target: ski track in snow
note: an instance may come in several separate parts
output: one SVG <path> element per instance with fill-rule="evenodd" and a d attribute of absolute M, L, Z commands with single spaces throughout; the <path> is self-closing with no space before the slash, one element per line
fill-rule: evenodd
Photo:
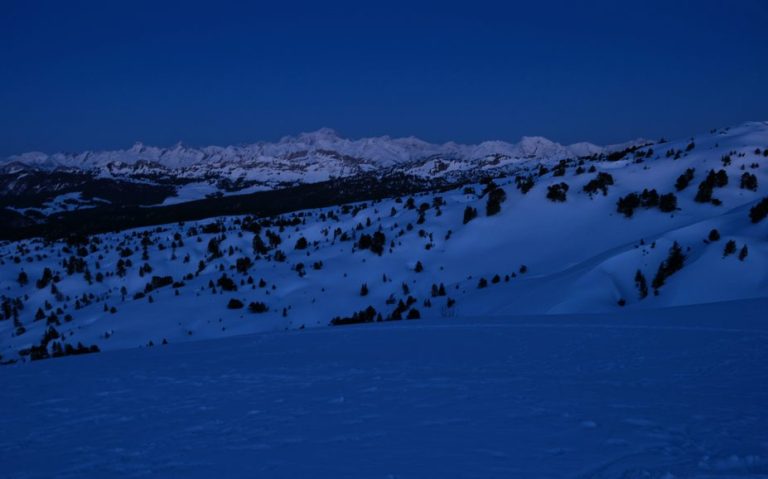
<path fill-rule="evenodd" d="M 579 478 L 768 477 L 768 327 L 763 318 L 767 300 L 752 300 L 624 314 L 437 320 L 272 333 L 171 345 L 160 348 L 116 351 L 1 368 L 4 386 L 0 394 L 0 476 L 9 478 L 158 477 L 348 477 L 397 478 L 422 477 L 570 477 Z"/>

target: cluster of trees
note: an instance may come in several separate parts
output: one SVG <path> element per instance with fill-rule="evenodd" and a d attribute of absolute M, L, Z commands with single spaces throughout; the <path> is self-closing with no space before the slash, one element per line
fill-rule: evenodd
<path fill-rule="evenodd" d="M 717 172 L 710 170 L 705 180 L 700 183 L 697 193 L 694 199 L 694 201 L 701 203 L 711 203 L 717 205 L 721 205 L 721 201 L 713 197 L 713 189 L 723 187 L 728 184 L 728 176 L 726 171 L 721 169 Z"/>
<path fill-rule="evenodd" d="M 350 316 L 338 316 L 333 318 L 329 323 L 335 326 L 385 321 L 396 321 L 404 319 L 412 320 L 421 318 L 421 314 L 418 309 L 412 306 L 418 301 L 412 296 L 408 295 L 405 301 L 401 300 L 397 301 L 397 305 L 393 311 L 389 315 L 385 317 L 374 308 L 370 306 L 363 310 L 354 313 Z M 442 296 L 439 293 L 441 286 L 445 295 L 444 287 L 441 283 L 440 287 L 434 285 L 433 292 L 433 296 Z M 394 304 L 396 300 L 392 294 L 386 304 Z M 447 303 L 448 307 L 454 306 L 455 300 L 448 298 Z M 404 292 L 407 296 L 409 290 L 404 282 L 403 287 Z M 424 303 L 427 306 L 431 306 L 431 302 L 428 298 Z M 434 289 L 437 288 L 437 293 Z"/>
<path fill-rule="evenodd" d="M 635 280 L 635 284 L 638 290 L 639 296 L 641 300 L 648 296 L 648 290 L 647 281 L 642 271 L 638 269 L 636 272 L 634 280 Z"/>
<path fill-rule="evenodd" d="M 380 314 L 372 306 L 368 306 L 367 308 L 361 311 L 353 313 L 350 317 L 336 317 L 331 320 L 330 324 L 335 326 L 365 323 L 376 321 L 382 321 L 383 319 Z"/>
<path fill-rule="evenodd" d="M 682 269 L 684 265 L 685 257 L 679 244 L 675 241 L 669 251 L 668 258 L 661 263 L 655 276 L 652 282 L 652 286 L 655 294 L 658 294 L 658 290 L 663 286 L 668 278 L 673 274 Z"/>
<path fill-rule="evenodd" d="M 758 187 L 758 181 L 755 175 L 748 172 L 744 172 L 741 177 L 740 182 L 740 188 L 749 190 L 753 191 L 757 191 Z"/>
<path fill-rule="evenodd" d="M 525 194 L 532 189 L 535 184 L 535 178 L 531 175 L 518 175 L 515 179 L 516 186 L 521 192 L 521 193 Z"/>
<path fill-rule="evenodd" d="M 506 200 L 506 192 L 501 188 L 496 185 L 492 181 L 488 185 L 488 197 L 486 207 L 486 212 L 487 216 L 492 216 L 500 212 L 501 208 L 501 204 Z"/>
<path fill-rule="evenodd" d="M 583 187 L 583 191 L 587 193 L 591 196 L 599 191 L 601 191 L 605 197 L 608 191 L 608 186 L 613 185 L 614 183 L 614 178 L 609 173 L 599 172 L 596 177 L 591 180 Z"/>
<path fill-rule="evenodd" d="M 377 231 L 372 234 L 374 235 L 362 234 L 358 242 L 358 248 L 364 250 L 369 250 L 380 256 L 382 255 L 386 244 L 386 237 L 383 232 Z"/>
<path fill-rule="evenodd" d="M 729 240 L 725 245 L 723 254 L 723 258 L 724 258 L 733 254 L 736 253 L 737 247 L 737 243 L 733 240 Z M 739 251 L 738 258 L 740 261 L 744 261 L 748 255 L 748 248 L 746 244 Z"/>
<path fill-rule="evenodd" d="M 695 169 L 689 167 L 686 171 L 677 178 L 675 185 L 676 190 L 679 192 L 683 190 L 688 187 L 690 183 L 693 179 L 695 174 Z"/>
<path fill-rule="evenodd" d="M 151 281 L 145 285 L 145 289 L 144 290 L 145 294 L 157 289 L 167 286 L 172 285 L 174 282 L 172 276 L 152 276 Z"/>
<path fill-rule="evenodd" d="M 677 208 L 677 198 L 674 193 L 670 193 L 659 195 L 655 189 L 650 190 L 645 189 L 639 194 L 632 192 L 617 201 L 617 211 L 628 218 L 632 217 L 635 209 L 640 207 L 648 209 L 658 207 L 661 212 L 674 212 Z"/>
<path fill-rule="evenodd" d="M 59 332 L 53 327 L 48 327 L 43 336 L 40 343 L 20 352 L 23 355 L 29 355 L 30 359 L 34 361 L 36 360 L 47 359 L 51 357 L 58 357 L 70 355 L 78 355 L 82 354 L 95 353 L 100 351 L 97 345 L 86 346 L 79 342 L 76 347 L 66 342 L 62 347 L 62 343 L 56 340 L 62 339 Z"/>
<path fill-rule="evenodd" d="M 562 182 L 548 186 L 547 191 L 546 197 L 550 200 L 554 202 L 565 202 L 567 198 L 566 195 L 569 189 L 569 184 Z"/>

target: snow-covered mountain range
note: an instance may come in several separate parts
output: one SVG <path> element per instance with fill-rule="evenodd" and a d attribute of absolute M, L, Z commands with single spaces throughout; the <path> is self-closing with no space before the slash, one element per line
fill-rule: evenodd
<path fill-rule="evenodd" d="M 513 174 L 505 170 L 433 189 L 405 190 L 366 201 L 326 201 L 322 207 L 307 206 L 275 216 L 259 208 L 239 210 L 252 212 L 190 221 L 159 213 L 180 214 L 177 207 L 138 208 L 152 226 L 95 234 L 87 233 L 98 215 L 81 217 L 79 233 L 62 239 L 31 238 L 0 243 L 0 355 L 8 362 L 77 352 L 77 344 L 102 350 L 131 348 L 271 330 L 292 329 L 381 320 L 534 314 L 619 312 L 768 297 L 768 168 L 768 122 L 754 122 L 673 141 L 649 144 L 579 158 L 554 156 L 519 159 Z M 241 197 L 215 199 L 217 206 L 243 202 Z M 351 178 L 333 185 L 342 193 Z M 329 132 L 313 140 L 323 145 Z M 46 229 L 64 220 L 56 216 Z M 205 201 L 190 208 L 206 208 Z"/>
<path fill-rule="evenodd" d="M 168 149 L 138 144 L 127 150 L 48 154 L 34 152 L 13 156 L 0 163 L 0 197 L 38 195 L 37 202 L 27 206 L 37 206 L 42 213 L 61 211 L 46 204 L 53 201 L 56 194 L 72 194 L 87 179 L 159 185 L 169 188 L 161 197 L 166 205 L 223 194 L 248 193 L 371 173 L 385 175 L 396 173 L 427 179 L 456 179 L 488 172 L 512 170 L 532 161 L 549 163 L 561 160 L 601 154 L 645 142 L 640 140 L 610 147 L 600 147 L 586 142 L 565 146 L 540 137 L 523 137 L 519 143 L 489 141 L 474 145 L 463 145 L 455 143 L 431 144 L 413 137 L 394 139 L 386 136 L 353 140 L 342 138 L 330 129 L 325 128 L 317 131 L 284 138 L 274 143 L 258 143 L 242 146 L 190 148 L 179 144 Z"/>
<path fill-rule="evenodd" d="M 534 158 L 551 159 L 585 156 L 603 152 L 604 148 L 588 143 L 581 143 L 565 146 L 541 137 L 523 137 L 519 143 L 509 143 L 501 141 L 488 141 L 475 145 L 464 145 L 451 142 L 440 145 L 426 142 L 414 137 L 403 138 L 377 137 L 354 140 L 342 138 L 333 129 L 324 128 L 295 136 L 287 136 L 274 143 L 258 143 L 241 146 L 190 148 L 180 143 L 170 148 L 148 146 L 138 143 L 125 150 L 46 154 L 37 151 L 8 157 L 4 168 L 32 168 L 50 170 L 61 168 L 87 170 L 111 176 L 154 173 L 158 171 L 182 173 L 193 176 L 209 169 L 228 167 L 227 173 L 231 175 L 239 173 L 236 168 L 250 169 L 260 166 L 267 173 L 270 167 L 277 171 L 285 169 L 307 172 L 315 171 L 318 175 L 300 176 L 299 181 L 310 181 L 314 179 L 347 176 L 348 172 L 405 165 L 417 161 L 435 157 L 465 161 L 481 161 L 487 158 L 524 159 Z M 268 173 L 264 181 L 270 180 Z"/>

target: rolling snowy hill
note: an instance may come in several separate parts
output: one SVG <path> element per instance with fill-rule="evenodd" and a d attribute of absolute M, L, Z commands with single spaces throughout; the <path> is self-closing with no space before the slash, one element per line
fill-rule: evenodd
<path fill-rule="evenodd" d="M 768 296 L 768 220 L 764 220 L 768 124 L 755 122 L 678 141 L 630 148 L 608 155 L 529 163 L 515 173 L 447 189 L 295 212 L 273 217 L 232 216 L 166 224 L 92 236 L 74 235 L 62 240 L 28 239 L 0 244 L 0 297 L 4 322 L 0 320 L 0 355 L 7 362 L 87 351 L 132 348 L 258 332 L 380 320 L 641 310 Z"/>

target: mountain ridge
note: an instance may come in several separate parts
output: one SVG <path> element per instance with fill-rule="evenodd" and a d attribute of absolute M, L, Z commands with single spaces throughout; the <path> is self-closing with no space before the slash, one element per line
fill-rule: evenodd
<path fill-rule="evenodd" d="M 514 143 L 501 140 L 487 140 L 473 144 L 466 144 L 450 141 L 442 143 L 431 143 L 414 136 L 394 138 L 387 135 L 354 139 L 342 137 L 333 129 L 324 127 L 314 131 L 285 136 L 275 142 L 260 141 L 247 144 L 235 144 L 223 146 L 213 145 L 198 147 L 189 147 L 181 142 L 169 147 L 152 146 L 137 140 L 130 148 L 109 150 L 86 150 L 79 152 L 59 152 L 48 154 L 37 150 L 9 156 L 0 160 L 3 165 L 16 164 L 21 166 L 45 169 L 66 168 L 86 169 L 113 163 L 133 164 L 142 161 L 153 161 L 172 168 L 218 159 L 233 161 L 240 159 L 246 154 L 251 161 L 263 156 L 281 158 L 304 149 L 331 150 L 357 157 L 379 161 L 389 166 L 395 160 L 400 163 L 438 154 L 446 156 L 459 155 L 472 159 L 496 153 L 522 157 L 533 155 L 549 156 L 565 153 L 574 156 L 585 156 L 649 141 L 641 138 L 615 145 L 601 146 L 588 142 L 581 142 L 565 145 L 541 136 L 524 136 Z"/>

